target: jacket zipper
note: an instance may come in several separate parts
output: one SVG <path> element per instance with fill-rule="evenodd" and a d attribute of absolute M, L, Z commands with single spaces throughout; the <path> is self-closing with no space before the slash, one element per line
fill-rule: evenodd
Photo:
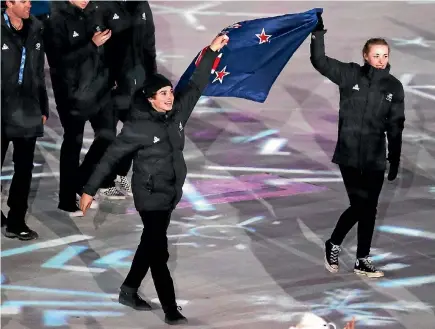
<path fill-rule="evenodd" d="M 368 92 L 366 98 L 365 107 L 364 107 L 362 115 L 360 129 L 361 127 L 360 133 L 359 144 L 358 163 L 361 172 L 361 174 L 363 170 L 362 151 L 362 140 L 364 123 L 364 119 L 369 101 L 370 91 L 371 83 L 369 80 Z"/>

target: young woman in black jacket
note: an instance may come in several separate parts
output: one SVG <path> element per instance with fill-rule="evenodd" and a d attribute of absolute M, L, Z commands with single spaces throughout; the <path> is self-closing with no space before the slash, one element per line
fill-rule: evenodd
<path fill-rule="evenodd" d="M 136 209 L 138 210 L 144 225 L 143 233 L 128 275 L 121 287 L 119 298 L 120 303 L 142 310 L 151 308 L 149 304 L 140 298 L 137 292 L 149 268 L 150 269 L 158 296 L 165 313 L 165 320 L 169 325 L 187 321 L 179 311 L 176 302 L 173 282 L 167 264 L 169 258 L 167 238 L 166 234 L 172 212 L 182 197 L 182 189 L 187 173 L 187 169 L 183 155 L 185 135 L 184 128 L 196 104 L 209 81 L 211 69 L 220 49 L 228 43 L 227 35 L 219 35 L 214 39 L 201 59 L 187 87 L 174 95 L 171 82 L 159 73 L 147 79 L 144 86 L 135 95 L 129 120 L 125 123 L 121 132 L 105 154 L 85 187 L 80 203 L 81 210 L 85 213 L 90 206 L 101 183 L 113 170 L 117 164 L 123 157 L 133 154 L 133 167 L 132 190 Z"/>
<path fill-rule="evenodd" d="M 390 74 L 389 54 L 390 50 L 387 42 L 380 38 L 369 39 L 364 46 L 362 53 L 364 61 L 364 66 L 354 63 L 344 63 L 325 55 L 324 36 L 325 32 L 322 17 L 318 13 L 318 24 L 312 34 L 311 43 L 311 63 L 317 71 L 339 86 L 340 96 L 338 139 L 332 161 L 339 166 L 350 202 L 350 206 L 341 216 L 330 238 L 325 242 L 325 267 L 332 273 L 338 272 L 339 267 L 338 258 L 342 241 L 353 226 L 358 223 L 358 235 L 357 257 L 354 268 L 355 273 L 372 277 L 381 277 L 385 274 L 375 268 L 369 257 L 377 210 L 378 200 L 383 185 L 387 159 L 390 163 L 388 179 L 393 181 L 397 176 L 401 154 L 402 134 L 405 119 L 404 110 L 404 90 L 400 81 Z M 388 157 L 387 152 L 385 135 L 388 140 Z"/>

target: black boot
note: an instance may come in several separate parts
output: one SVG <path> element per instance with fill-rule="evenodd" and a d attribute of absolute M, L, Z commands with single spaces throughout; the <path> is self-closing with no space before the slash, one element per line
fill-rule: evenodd
<path fill-rule="evenodd" d="M 175 306 L 165 307 L 163 308 L 165 313 L 165 322 L 170 325 L 185 324 L 188 322 L 186 318 L 178 311 L 183 309 L 179 306 L 173 305 Z"/>
<path fill-rule="evenodd" d="M 138 295 L 137 290 L 130 288 L 122 287 L 119 296 L 119 303 L 130 307 L 136 310 L 147 310 L 147 311 L 152 309 L 151 305 L 144 300 Z"/>

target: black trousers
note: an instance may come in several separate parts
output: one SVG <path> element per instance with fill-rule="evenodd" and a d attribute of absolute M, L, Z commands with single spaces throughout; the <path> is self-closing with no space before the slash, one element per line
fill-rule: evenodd
<path fill-rule="evenodd" d="M 31 185 L 34 155 L 36 142 L 36 138 L 16 138 L 8 139 L 5 135 L 1 134 L 1 165 L 3 165 L 9 144 L 12 142 L 13 146 L 13 151 L 14 173 L 10 187 L 8 200 L 7 203 L 10 208 L 6 225 L 10 228 L 22 229 L 25 224 L 25 217 L 28 207 L 28 199 Z M 4 216 L 2 212 L 2 219 Z"/>
<path fill-rule="evenodd" d="M 87 121 L 83 118 L 72 115 L 68 109 L 58 109 L 59 117 L 64 130 L 63 140 L 60 152 L 60 178 L 59 201 L 59 207 L 65 210 L 71 209 L 74 210 L 76 206 L 76 193 L 80 193 L 98 163 L 108 147 L 112 143 L 116 136 L 116 132 L 115 117 L 110 103 L 89 119 L 94 132 L 94 140 L 83 161 L 80 166 L 80 158 L 83 141 L 84 128 Z M 114 177 L 107 177 L 100 187 L 103 188 L 114 186 Z"/>
<path fill-rule="evenodd" d="M 119 176 L 127 176 L 127 175 L 131 168 L 134 155 L 134 153 L 133 153 L 126 156 L 120 160 L 116 167 L 114 171 L 114 175 L 116 179 L 117 174 Z M 129 109 L 124 109 L 126 110 L 116 110 L 116 122 L 115 126 L 120 121 L 124 123 L 125 123 L 127 119 L 129 114 Z"/>
<path fill-rule="evenodd" d="M 145 211 L 140 214 L 144 227 L 139 245 L 133 259 L 130 270 L 120 290 L 131 292 L 137 291 L 141 284 L 149 269 L 151 269 L 151 273 L 157 294 L 163 308 L 167 308 L 176 305 L 174 285 L 167 263 L 169 256 L 168 249 L 167 228 L 168 228 L 172 211 Z"/>
<path fill-rule="evenodd" d="M 331 236 L 331 242 L 337 245 L 341 245 L 345 237 L 355 224 L 358 223 L 357 240 L 357 258 L 363 258 L 369 256 L 377 212 L 378 201 L 384 180 L 384 171 L 362 171 L 355 168 L 340 166 L 340 169 L 349 199 L 350 203 L 350 207 L 346 209 L 340 217 L 336 226 Z"/>

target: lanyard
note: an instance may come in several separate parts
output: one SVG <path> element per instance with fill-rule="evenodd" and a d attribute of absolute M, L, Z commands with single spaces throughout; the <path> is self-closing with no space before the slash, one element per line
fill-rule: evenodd
<path fill-rule="evenodd" d="M 18 77 L 18 84 L 20 84 L 21 85 L 23 81 L 24 70 L 26 59 L 26 49 L 23 45 L 22 51 L 20 65 Z M 5 11 L 4 16 L 5 21 L 9 28 L 11 28 L 11 24 L 8 16 Z"/>

